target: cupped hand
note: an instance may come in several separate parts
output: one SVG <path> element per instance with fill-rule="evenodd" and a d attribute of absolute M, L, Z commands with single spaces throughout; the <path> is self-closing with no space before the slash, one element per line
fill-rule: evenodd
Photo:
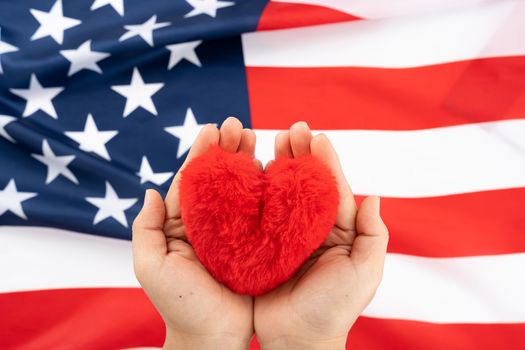
<path fill-rule="evenodd" d="M 246 349 L 253 334 L 253 301 L 251 297 L 238 295 L 232 292 L 228 288 L 214 280 L 197 258 L 193 249 L 187 239 L 179 205 L 179 191 L 180 169 L 174 179 L 164 202 L 159 194 L 153 190 L 147 190 L 143 208 L 133 223 L 133 256 L 135 273 L 144 290 L 163 318 L 166 325 L 166 337 L 165 348 L 190 349 Z M 205 126 L 195 141 L 182 168 L 193 158 L 205 152 L 211 145 L 218 144 L 227 151 L 253 154 L 255 147 L 255 134 L 251 130 L 243 129 L 242 124 L 236 118 L 228 118 L 218 130 L 213 124 Z"/>
<path fill-rule="evenodd" d="M 366 197 L 358 210 L 352 192 L 345 178 L 336 153 L 327 137 L 322 134 L 313 137 L 306 123 L 300 122 L 293 125 L 290 129 L 277 135 L 275 143 L 275 157 L 299 157 L 310 154 L 317 157 L 328 165 L 336 178 L 340 195 L 340 202 L 336 222 L 324 243 L 304 265 L 297 275 L 286 283 L 266 294 L 255 299 L 254 310 L 254 325 L 256 334 L 262 349 L 344 349 L 348 332 L 358 316 L 371 300 L 381 280 L 388 239 L 388 232 L 379 215 L 379 197 Z"/>

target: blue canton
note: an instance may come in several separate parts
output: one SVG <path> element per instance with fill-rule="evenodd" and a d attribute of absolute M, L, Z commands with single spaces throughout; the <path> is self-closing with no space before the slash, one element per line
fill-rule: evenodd
<path fill-rule="evenodd" d="M 155 188 L 165 194 L 173 176 L 183 161 L 193 138 L 201 126 L 210 123 L 220 124 L 227 116 L 234 115 L 250 128 L 249 102 L 240 34 L 254 30 L 267 0 L 188 0 L 152 1 L 124 0 L 39 0 L 0 0 L 0 225 L 48 226 L 93 234 L 129 239 L 131 222 L 140 209 L 145 188 Z"/>

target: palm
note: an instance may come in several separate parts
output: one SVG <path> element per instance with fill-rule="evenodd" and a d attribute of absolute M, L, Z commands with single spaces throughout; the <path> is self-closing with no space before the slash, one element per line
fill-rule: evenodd
<path fill-rule="evenodd" d="M 252 301 L 250 297 L 242 296 L 235 294 L 214 279 L 198 260 L 191 246 L 183 240 L 178 238 L 168 238 L 168 253 L 158 271 L 157 285 L 150 289 L 160 295 L 152 300 L 163 300 L 167 305 L 162 305 L 158 310 L 165 310 L 162 316 L 169 327 L 190 334 L 200 333 L 213 334 L 227 333 L 244 329 L 246 333 L 252 333 Z M 172 228 L 165 231 L 166 237 L 175 237 L 178 230 Z M 187 317 L 179 317 L 179 315 L 187 315 Z"/>
<path fill-rule="evenodd" d="M 349 257 L 353 239 L 355 235 L 351 233 L 342 236 L 336 226 L 325 242 L 305 264 L 296 276 L 288 282 L 267 294 L 255 300 L 256 328 L 258 334 L 272 333 L 272 337 L 278 337 L 275 330 L 282 330 L 281 336 L 294 334 L 294 329 L 302 329 L 303 334 L 296 336 L 304 336 L 304 330 L 311 330 L 305 334 L 315 337 L 328 335 L 330 337 L 345 337 L 348 329 L 355 319 L 352 315 L 359 314 L 364 303 L 361 299 L 368 293 L 358 289 L 368 285 L 359 281 L 360 273 Z M 341 314 L 341 310 L 348 310 L 346 314 Z"/>

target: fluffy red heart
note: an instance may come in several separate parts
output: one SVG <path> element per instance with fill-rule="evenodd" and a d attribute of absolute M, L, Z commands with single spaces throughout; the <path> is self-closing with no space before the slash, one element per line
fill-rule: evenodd
<path fill-rule="evenodd" d="M 191 161 L 182 172 L 180 187 L 180 201 L 182 217 L 188 238 L 198 258 L 215 279 L 239 294 L 260 295 L 272 289 L 292 277 L 305 261 L 324 241 L 335 223 L 339 198 L 336 181 L 328 167 L 311 155 L 296 159 L 280 158 L 274 161 L 266 172 L 262 172 L 255 166 L 253 157 L 243 153 L 229 153 L 216 146 Z"/>

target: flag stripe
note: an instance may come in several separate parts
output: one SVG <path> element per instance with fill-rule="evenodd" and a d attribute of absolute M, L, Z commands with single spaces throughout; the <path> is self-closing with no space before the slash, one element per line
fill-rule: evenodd
<path fill-rule="evenodd" d="M 134 287 L 139 285 L 134 276 L 130 241 L 84 234 L 54 228 L 17 226 L 0 226 L 0 276 L 4 276 L 0 288 L 0 292 L 11 292 L 28 290 L 88 287 Z"/>
<path fill-rule="evenodd" d="M 269 2 L 266 6 L 262 14 L 258 24 L 257 31 L 271 30 L 289 28 L 309 26 L 322 24 L 333 23 L 356 20 L 360 18 L 325 7 L 291 3 Z"/>
<path fill-rule="evenodd" d="M 520 301 L 525 292 L 525 276 L 520 272 L 525 264 L 525 253 L 487 256 L 448 258 L 428 258 L 388 253 L 383 282 L 370 306 L 365 310 L 364 315 L 376 317 L 416 320 L 443 323 L 498 323 L 525 322 L 525 305 Z M 8 253 L 0 255 L 0 275 L 4 276 L 1 287 L 3 293 L 28 290 L 97 287 L 126 287 L 138 285 L 131 271 L 132 265 L 129 241 L 110 239 L 57 230 L 34 227 L 18 228 L 8 226 L 0 228 L 1 246 Z M 19 278 L 20 274 L 10 273 L 10 266 L 19 266 L 24 279 Z M 96 260 L 87 252 L 97 252 Z M 77 248 L 72 247 L 75 241 Z M 111 264 L 115 259 L 119 262 Z"/>
<path fill-rule="evenodd" d="M 347 348 L 357 350 L 382 350 L 386 349 L 393 350 L 419 349 L 434 350 L 450 349 L 473 350 L 516 349 L 522 347 L 525 330 L 525 324 L 521 323 L 517 324 L 436 324 L 412 321 L 360 317 L 351 329 L 347 343 Z"/>
<path fill-rule="evenodd" d="M 525 56 L 472 60 L 415 68 L 393 69 L 348 67 L 326 68 L 279 68 L 247 67 L 247 74 L 253 127 L 259 129 L 285 129 L 298 119 L 307 120 L 314 129 L 361 129 L 412 130 L 525 117 Z"/>
<path fill-rule="evenodd" d="M 409 18 L 399 17 L 381 20 L 354 21 L 327 25 L 250 33 L 242 35 L 244 59 L 247 67 L 344 67 L 348 66 L 363 67 L 404 68 L 481 58 L 525 55 L 525 42 L 519 33 L 525 32 L 525 3 L 521 1 L 495 1 L 482 5 L 452 12 L 436 13 Z"/>
<path fill-rule="evenodd" d="M 329 130 L 324 132 L 331 140 L 345 167 L 345 174 L 355 193 L 362 195 L 377 195 L 385 197 L 400 197 L 409 198 L 439 196 L 480 191 L 525 187 L 525 130 L 525 120 L 509 120 L 412 131 Z M 258 140 L 256 156 L 264 162 L 274 158 L 273 147 L 276 130 L 256 130 Z"/>
<path fill-rule="evenodd" d="M 155 309 L 140 288 L 94 288 L 84 289 L 47 290 L 0 294 L 0 341 L 4 350 L 11 349 L 23 350 L 42 349 L 122 349 L 127 347 L 150 346 L 161 346 L 164 340 L 165 326 Z"/>
<path fill-rule="evenodd" d="M 28 292 L 0 294 L 0 319 L 3 326 L 0 330 L 0 337 L 3 349 L 16 349 L 20 350 L 54 348 L 58 346 L 79 349 L 102 348 L 106 349 L 161 346 L 164 341 L 164 323 L 140 288 L 106 288 L 96 289 L 74 289 Z M 525 328 L 525 324 L 437 324 L 413 321 L 360 317 L 350 331 L 347 345 L 348 349 L 423 349 L 437 350 L 448 348 L 471 350 L 502 348 L 516 348 L 521 345 Z M 20 305 L 32 305 L 32 308 L 24 308 L 21 315 Z M 250 349 L 259 349 L 258 345 L 254 342 Z"/>
<path fill-rule="evenodd" d="M 389 252 L 431 257 L 450 257 L 503 254 L 525 252 L 525 216 L 523 212 L 523 204 L 525 200 L 525 188 L 518 189 L 480 192 L 449 196 L 411 199 L 399 198 L 381 198 L 381 216 L 389 229 L 390 237 L 388 248 Z"/>
<path fill-rule="evenodd" d="M 502 255 L 448 258 L 430 258 L 388 253 L 386 259 L 383 280 L 373 300 L 363 312 L 365 316 L 423 321 L 437 323 L 525 323 L 525 304 L 522 299 L 525 294 L 525 275 L 522 270 L 525 265 L 525 253 Z"/>
<path fill-rule="evenodd" d="M 368 19 L 372 19 L 429 12 L 434 12 L 455 9 L 470 6 L 479 6 L 484 4 L 488 0 L 425 0 L 427 1 L 411 0 L 394 1 L 386 0 L 354 0 L 350 1 L 346 0 L 271 0 L 270 4 L 275 3 L 320 6 L 344 13 L 355 15 Z"/>

